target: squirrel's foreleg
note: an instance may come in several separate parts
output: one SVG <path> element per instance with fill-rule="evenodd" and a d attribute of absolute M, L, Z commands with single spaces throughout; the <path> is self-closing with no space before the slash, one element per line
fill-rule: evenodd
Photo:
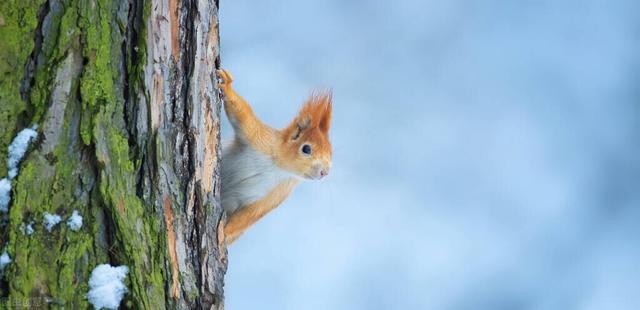
<path fill-rule="evenodd" d="M 237 210 L 228 216 L 225 226 L 225 237 L 228 245 L 234 241 L 248 228 L 270 211 L 282 203 L 283 200 L 290 194 L 294 187 L 298 184 L 297 180 L 291 179 L 278 184 L 272 191 L 260 200 L 246 206 L 241 207 Z"/>

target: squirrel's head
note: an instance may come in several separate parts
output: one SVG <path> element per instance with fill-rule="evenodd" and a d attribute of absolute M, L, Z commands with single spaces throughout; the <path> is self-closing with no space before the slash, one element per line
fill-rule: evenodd
<path fill-rule="evenodd" d="M 330 125 L 332 109 L 332 93 L 329 91 L 312 94 L 293 121 L 288 127 L 284 129 L 282 137 L 284 146 L 280 165 L 287 170 L 301 177 L 308 179 L 320 179 L 328 174 L 331 166 L 332 155 L 332 151 L 328 135 Z"/>

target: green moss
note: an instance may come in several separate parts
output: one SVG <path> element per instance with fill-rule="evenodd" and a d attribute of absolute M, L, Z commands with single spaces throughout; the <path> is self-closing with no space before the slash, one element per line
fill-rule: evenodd
<path fill-rule="evenodd" d="M 94 1 L 80 1 L 79 9 L 80 13 L 79 24 L 84 34 L 83 45 L 83 54 L 87 62 L 84 68 L 80 84 L 80 89 L 84 111 L 81 128 L 82 142 L 95 144 L 95 155 L 100 167 L 99 184 L 101 202 L 107 210 L 115 226 L 115 237 L 120 248 L 116 252 L 118 261 L 131 267 L 128 279 L 132 293 L 127 297 L 139 308 L 159 309 L 164 307 L 164 282 L 162 273 L 165 251 L 164 243 L 157 243 L 158 235 L 165 235 L 159 231 L 160 224 L 158 217 L 137 197 L 135 183 L 136 165 L 131 157 L 124 120 L 124 112 L 123 85 L 119 84 L 120 72 L 121 46 L 123 38 L 122 31 L 111 31 L 117 26 L 113 18 L 116 14 L 116 9 L 109 0 Z M 84 116 L 90 112 L 90 120 Z"/>
<path fill-rule="evenodd" d="M 48 122 L 46 112 L 56 73 L 71 50 L 82 55 L 84 62 L 81 75 L 72 84 L 71 97 L 67 100 L 62 128 L 55 149 L 46 155 L 39 149 L 32 150 L 24 162 L 19 175 L 14 181 L 13 199 L 10 213 L 8 250 L 14 262 L 7 269 L 10 302 L 33 301 L 33 296 L 50 296 L 53 305 L 76 308 L 87 308 L 86 294 L 88 277 L 97 264 L 110 262 L 129 266 L 127 303 L 135 308 L 160 309 L 164 307 L 166 238 L 161 221 L 154 208 L 145 204 L 136 194 L 136 174 L 140 168 L 140 160 L 132 157 L 124 120 L 124 93 L 120 70 L 124 27 L 118 27 L 116 5 L 110 0 L 63 0 L 62 5 L 50 8 L 49 21 L 39 54 L 30 95 L 31 105 L 27 106 L 20 98 L 20 83 L 26 62 L 33 48 L 37 9 L 43 1 L 4 0 L 0 5 L 0 35 L 3 39 L 0 44 L 0 125 L 4 135 L 0 137 L 0 158 L 6 157 L 6 147 L 20 122 Z M 141 79 L 146 58 L 145 36 L 146 30 L 143 23 L 137 44 L 139 57 L 126 59 L 130 86 L 137 90 L 143 89 Z M 85 218 L 85 226 L 78 232 L 71 231 L 62 222 L 49 233 L 43 227 L 43 212 L 58 213 L 65 221 L 76 208 Z M 114 225 L 109 232 L 113 243 L 106 253 L 103 225 Z M 35 232 L 29 237 L 22 232 L 22 225 L 33 221 Z M 150 13 L 150 3 L 145 1 L 143 13 L 146 19 Z M 6 173 L 5 162 L 0 160 L 0 173 Z M 93 155 L 98 163 L 97 167 L 86 158 Z"/>
<path fill-rule="evenodd" d="M 42 45 L 42 63 L 36 68 L 35 81 L 31 94 L 33 105 L 33 119 L 46 122 L 45 112 L 55 73 L 70 49 L 82 54 L 84 63 L 81 75 L 72 87 L 73 98 L 69 98 L 65 111 L 63 129 L 53 153 L 43 154 L 37 149 L 30 153 L 14 183 L 14 197 L 10 211 L 9 238 L 9 253 L 15 261 L 7 268 L 11 301 L 27 301 L 33 296 L 51 296 L 54 305 L 76 308 L 88 308 L 86 298 L 88 275 L 97 264 L 110 262 L 105 249 L 99 246 L 105 223 L 114 224 L 110 232 L 114 246 L 108 249 L 112 262 L 129 266 L 127 303 L 135 308 L 162 309 L 165 301 L 164 288 L 165 236 L 160 219 L 152 206 L 145 205 L 136 195 L 136 174 L 139 168 L 139 161 L 132 157 L 125 128 L 123 110 L 124 102 L 120 72 L 121 46 L 124 34 L 115 21 L 116 9 L 110 0 L 67 0 L 60 11 L 51 12 L 52 26 Z M 61 214 L 65 221 L 75 208 L 85 217 L 85 225 L 80 232 L 72 232 L 62 222 L 49 234 L 42 225 L 44 212 Z M 139 39 L 139 63 L 128 63 L 129 74 L 136 87 L 141 87 L 140 79 L 146 54 L 143 37 Z M 27 236 L 21 232 L 21 224 L 35 221 L 33 236 Z M 93 151 L 99 166 L 91 167 L 85 156 L 90 156 Z M 145 3 L 145 14 L 149 15 L 149 3 Z"/>
<path fill-rule="evenodd" d="M 12 300 L 24 300 L 43 293 L 53 299 L 53 303 L 63 305 L 86 305 L 84 294 L 87 280 L 85 276 L 90 271 L 87 265 L 77 263 L 89 258 L 95 259 L 96 255 L 91 255 L 93 244 L 93 236 L 86 227 L 77 232 L 69 230 L 63 221 L 48 233 L 43 224 L 43 212 L 60 214 L 65 221 L 76 208 L 85 218 L 85 223 L 95 223 L 89 216 L 87 200 L 74 196 L 69 188 L 61 187 L 52 190 L 50 183 L 55 180 L 70 187 L 81 186 L 76 176 L 80 171 L 80 163 L 60 161 L 53 168 L 37 150 L 32 154 L 15 181 L 15 195 L 10 212 L 10 239 L 8 248 L 13 261 L 8 270 L 8 276 L 10 280 L 10 296 Z M 34 233 L 29 236 L 23 233 L 22 224 L 34 222 Z M 58 155 L 67 144 L 64 140 L 56 150 Z M 74 155 L 66 154 L 66 159 L 74 159 Z M 75 165 L 76 169 L 68 168 Z"/>
<path fill-rule="evenodd" d="M 110 29 L 109 23 L 111 14 L 110 9 L 110 1 L 94 1 L 80 0 L 78 8 L 80 13 L 80 17 L 78 23 L 83 33 L 83 56 L 88 61 L 84 71 L 80 89 L 83 100 L 83 109 L 85 112 L 81 121 L 81 136 L 84 143 L 88 145 L 92 140 L 91 131 L 93 127 L 93 119 L 90 115 L 95 113 L 97 106 L 104 103 L 114 101 L 114 95 L 113 76 L 111 70 L 110 61 L 111 57 L 110 48 L 111 44 Z"/>
<path fill-rule="evenodd" d="M 34 78 L 34 83 L 31 88 L 30 100 L 33 117 L 33 122 L 39 122 L 45 111 L 48 104 L 51 86 L 53 82 L 53 74 L 56 70 L 56 64 L 60 57 L 56 58 L 52 56 L 56 54 L 59 33 L 61 26 L 60 20 L 64 12 L 61 6 L 51 7 L 47 17 L 50 22 L 43 26 L 42 32 L 45 34 L 42 40 L 40 50 L 37 55 L 38 62 L 35 69 Z"/>
<path fill-rule="evenodd" d="M 14 261 L 9 265 L 8 274 L 10 293 L 10 299 L 14 302 L 28 301 L 34 303 L 33 296 L 50 296 L 53 305 L 87 307 L 85 295 L 90 265 L 106 260 L 106 255 L 94 250 L 94 226 L 101 222 L 92 218 L 91 203 L 84 180 L 90 180 L 93 172 L 81 156 L 81 151 L 78 144 L 78 137 L 73 135 L 72 120 L 79 113 L 80 103 L 74 98 L 69 98 L 64 113 L 64 124 L 53 153 L 44 154 L 38 149 L 33 150 L 25 160 L 18 176 L 14 181 L 14 196 L 10 210 L 9 241 L 9 250 Z M 61 215 L 65 221 L 74 210 L 78 210 L 84 218 L 85 226 L 78 232 L 70 231 L 63 221 L 50 232 L 43 227 L 43 212 Z M 34 233 L 30 236 L 23 234 L 22 224 L 34 222 Z M 75 94 L 80 82 L 74 82 L 70 93 Z"/>
<path fill-rule="evenodd" d="M 24 76 L 24 70 L 34 45 L 34 32 L 37 26 L 37 11 L 44 0 L 1 0 L 0 5 L 0 49 L 0 159 L 6 158 L 7 148 L 22 120 L 24 114 L 27 110 L 27 104 L 21 99 L 20 90 L 20 83 Z M 6 175 L 6 160 L 0 160 L 0 176 Z"/>
<path fill-rule="evenodd" d="M 135 167 L 129 156 L 129 148 L 127 140 L 122 134 L 108 125 L 115 105 L 107 104 L 96 117 L 94 132 L 96 143 L 96 155 L 98 160 L 104 167 L 100 176 L 100 192 L 105 206 L 109 209 L 117 230 L 116 237 L 122 247 L 118 252 L 118 259 L 130 267 L 129 280 L 134 284 L 130 286 L 134 293 L 130 296 L 136 305 L 142 305 L 141 308 L 157 309 L 164 305 L 164 279 L 162 273 L 164 261 L 165 248 L 164 233 L 161 231 L 157 216 L 145 216 L 149 210 L 135 194 Z"/>
<path fill-rule="evenodd" d="M 137 91 L 143 90 L 142 82 L 141 79 L 144 75 L 144 68 L 146 64 L 147 47 L 146 44 L 147 31 L 146 24 L 142 24 L 139 30 L 138 37 L 135 48 L 137 50 L 138 58 L 136 63 L 133 63 L 131 57 L 127 61 L 127 69 L 130 76 L 130 83 L 133 89 Z M 142 12 L 143 16 L 143 20 L 147 20 L 150 15 L 151 11 L 151 1 L 146 1 L 143 6 Z M 148 94 L 145 94 L 148 100 Z"/>

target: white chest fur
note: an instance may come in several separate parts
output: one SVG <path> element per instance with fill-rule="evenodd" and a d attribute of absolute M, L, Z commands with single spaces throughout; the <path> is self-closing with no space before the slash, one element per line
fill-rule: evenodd
<path fill-rule="evenodd" d="M 271 159 L 267 156 L 257 152 L 245 145 L 236 141 L 223 143 L 222 148 L 221 177 L 221 203 L 224 210 L 228 212 L 233 212 L 239 208 L 250 204 L 259 200 L 269 193 L 280 183 L 294 177 L 292 174 L 276 166 Z"/>

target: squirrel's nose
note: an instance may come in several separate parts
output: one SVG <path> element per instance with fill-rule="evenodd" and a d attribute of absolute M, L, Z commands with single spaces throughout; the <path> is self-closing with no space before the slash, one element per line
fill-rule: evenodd
<path fill-rule="evenodd" d="M 324 176 L 328 175 L 328 170 L 324 169 L 323 168 L 320 172 L 321 177 L 326 177 Z"/>

